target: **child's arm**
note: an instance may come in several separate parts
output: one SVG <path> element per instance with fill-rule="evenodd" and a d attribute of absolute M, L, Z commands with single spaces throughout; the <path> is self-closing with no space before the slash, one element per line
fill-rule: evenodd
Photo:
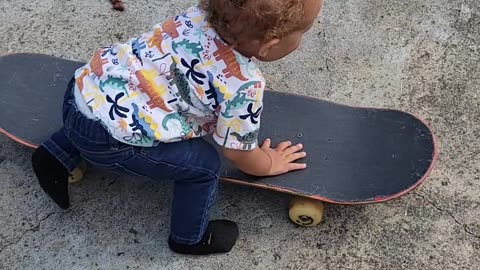
<path fill-rule="evenodd" d="M 250 151 L 245 151 L 223 148 L 224 155 L 228 159 L 239 169 L 248 174 L 259 176 L 271 176 L 286 173 L 290 171 L 303 169 L 306 168 L 306 164 L 302 163 L 295 163 L 295 161 L 306 156 L 306 152 L 299 152 L 304 147 L 300 144 L 292 146 L 290 142 L 281 142 L 275 149 L 271 148 L 271 143 L 270 139 L 267 139 L 260 148 L 258 147 Z"/>

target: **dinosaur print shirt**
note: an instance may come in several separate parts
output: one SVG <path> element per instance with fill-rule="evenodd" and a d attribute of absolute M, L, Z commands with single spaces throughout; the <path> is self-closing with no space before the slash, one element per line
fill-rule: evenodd
<path fill-rule="evenodd" d="M 153 31 L 144 34 L 125 43 L 98 49 L 90 61 L 75 72 L 76 89 L 87 105 L 89 112 L 104 125 L 115 139 L 128 144 L 146 147 L 152 146 L 159 142 L 168 143 L 212 134 L 215 141 L 224 147 L 249 151 L 257 146 L 257 140 L 265 81 L 255 63 L 226 45 L 206 20 L 204 12 L 196 6 L 154 27 Z"/>

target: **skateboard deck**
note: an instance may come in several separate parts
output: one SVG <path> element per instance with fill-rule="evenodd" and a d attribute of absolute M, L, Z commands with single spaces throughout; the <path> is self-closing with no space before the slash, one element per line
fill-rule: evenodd
<path fill-rule="evenodd" d="M 262 124 L 259 138 L 260 142 L 267 137 L 271 138 L 274 144 L 286 140 L 303 144 L 308 156 L 304 160 L 307 164 L 307 169 L 273 177 L 255 177 L 247 175 L 234 168 L 227 162 L 223 162 L 221 173 L 222 179 L 232 183 L 279 191 L 331 203 L 346 204 L 356 204 L 386 201 L 403 195 L 415 188 L 426 178 L 431 170 L 437 155 L 434 135 L 426 123 L 414 115 L 401 111 L 386 109 L 350 107 L 310 97 L 266 90 L 264 97 L 265 108 L 262 114 Z M 13 54 L 0 57 L 0 131 L 12 139 L 34 149 L 62 126 L 61 114 L 63 98 L 67 85 L 74 73 L 83 63 L 37 54 Z"/>

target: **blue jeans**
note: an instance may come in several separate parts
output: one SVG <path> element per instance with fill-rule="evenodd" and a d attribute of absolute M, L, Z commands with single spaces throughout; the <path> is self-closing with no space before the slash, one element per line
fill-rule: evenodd
<path fill-rule="evenodd" d="M 71 172 L 80 162 L 82 158 L 94 166 L 127 174 L 147 177 L 154 180 L 174 180 L 174 188 L 170 237 L 176 242 L 184 244 L 194 244 L 200 241 L 206 229 L 209 219 L 209 210 L 214 201 L 219 180 L 217 173 L 220 167 L 220 160 L 217 152 L 213 146 L 203 139 L 199 138 L 173 143 L 161 143 L 153 147 L 136 147 L 119 142 L 112 137 L 99 121 L 89 119 L 77 110 L 73 90 L 73 79 L 69 85 L 65 97 L 63 107 L 63 128 L 54 134 L 43 145 L 51 153 Z"/>

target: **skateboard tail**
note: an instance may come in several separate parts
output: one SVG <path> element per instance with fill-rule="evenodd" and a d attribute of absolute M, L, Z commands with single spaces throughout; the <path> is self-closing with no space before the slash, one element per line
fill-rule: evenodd
<path fill-rule="evenodd" d="M 437 161 L 439 154 L 438 140 L 434 133 L 433 132 L 429 124 L 423 119 L 417 115 L 413 113 L 407 113 L 409 114 L 413 117 L 415 118 L 428 128 L 432 137 L 433 144 L 433 148 L 432 161 L 429 168 L 427 170 L 421 179 L 414 185 L 405 190 L 393 195 L 389 196 L 379 196 L 374 198 L 374 202 L 382 202 L 390 200 L 395 198 L 400 197 L 410 192 L 420 186 L 430 175 Z"/>
<path fill-rule="evenodd" d="M 306 194 L 300 190 L 290 189 L 284 188 L 279 186 L 262 184 L 257 182 L 248 182 L 225 177 L 221 177 L 222 180 L 229 183 L 242 185 L 259 188 L 267 190 L 271 190 L 294 195 L 313 199 L 333 204 L 350 205 L 357 205 L 375 203 L 379 203 L 391 200 L 405 195 L 415 189 L 423 183 L 430 175 L 436 163 L 439 153 L 437 139 L 430 127 L 423 119 L 414 114 L 408 113 L 417 119 L 425 125 L 429 130 L 432 137 L 433 144 L 433 148 L 432 161 L 429 167 L 423 176 L 413 185 L 406 189 L 402 191 L 389 196 L 379 196 L 363 201 L 354 201 L 350 202 L 346 201 L 339 201 L 317 195 L 312 195 Z"/>
<path fill-rule="evenodd" d="M 397 198 L 407 194 L 417 188 L 429 177 L 435 166 L 438 158 L 439 154 L 438 140 L 431 128 L 429 124 L 423 119 L 419 116 L 413 113 L 405 112 L 407 113 L 419 121 L 428 128 L 432 137 L 433 145 L 432 161 L 429 167 L 421 179 L 416 183 L 410 187 L 398 193 L 388 196 L 380 196 L 374 197 L 372 201 L 360 202 L 354 202 L 350 203 L 330 201 L 332 203 L 339 204 L 352 205 L 359 204 L 378 203 L 383 202 Z M 323 200 L 323 198 L 315 195 L 316 199 L 328 202 L 327 200 Z"/>
<path fill-rule="evenodd" d="M 415 113 L 400 111 L 401 112 L 409 115 L 419 121 L 427 128 L 432 139 L 432 155 L 431 162 L 428 168 L 421 178 L 416 183 L 405 189 L 397 193 L 386 196 L 378 196 L 362 201 L 350 201 L 352 202 L 335 200 L 317 195 L 310 195 L 301 190 L 287 189 L 281 187 L 271 186 L 267 186 L 260 184 L 256 184 L 246 183 L 242 181 L 237 182 L 240 184 L 244 184 L 266 189 L 275 190 L 282 192 L 310 198 L 322 201 L 329 203 L 347 205 L 351 205 L 375 203 L 385 202 L 402 196 L 419 187 L 430 175 L 437 161 L 439 154 L 438 140 L 429 124 L 422 118 Z M 391 111 L 396 111 L 388 108 L 379 108 L 354 106 L 342 104 L 332 101 L 327 101 L 325 102 L 339 106 L 348 107 L 356 109 L 365 109 Z M 288 93 L 290 95 L 308 98 L 312 98 L 302 94 L 292 93 Z"/>

